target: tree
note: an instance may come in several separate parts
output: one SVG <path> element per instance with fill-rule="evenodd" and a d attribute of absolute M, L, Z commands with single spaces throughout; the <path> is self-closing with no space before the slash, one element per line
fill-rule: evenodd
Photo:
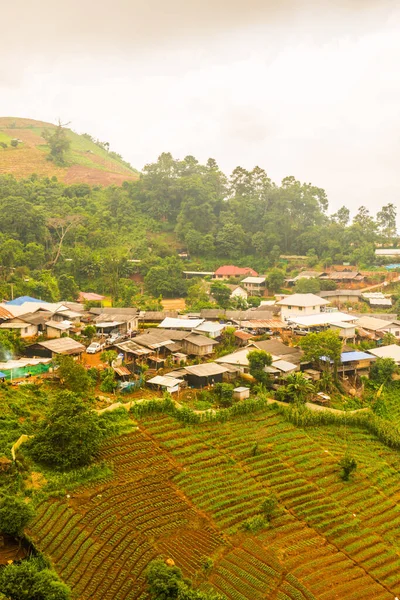
<path fill-rule="evenodd" d="M 286 389 L 291 398 L 296 402 L 302 403 L 306 402 L 307 397 L 315 391 L 314 385 L 299 372 L 289 375 L 286 380 Z"/>
<path fill-rule="evenodd" d="M 261 511 L 266 520 L 270 522 L 276 510 L 278 504 L 277 499 L 275 495 L 271 494 L 265 498 L 261 505 Z"/>
<path fill-rule="evenodd" d="M 216 281 L 211 284 L 210 290 L 212 295 L 215 299 L 217 303 L 220 307 L 225 309 L 229 306 L 231 291 L 229 287 L 220 281 Z"/>
<path fill-rule="evenodd" d="M 57 372 L 63 385 L 69 390 L 77 394 L 83 394 L 88 391 L 91 386 L 91 381 L 85 368 L 70 356 L 62 356 L 58 361 L 58 368 Z"/>
<path fill-rule="evenodd" d="M 65 166 L 66 162 L 66 158 L 65 156 L 70 147 L 70 142 L 67 136 L 66 131 L 60 120 L 55 129 L 50 130 L 46 129 L 42 132 L 42 136 L 48 143 L 50 150 L 49 160 L 53 161 L 57 166 Z"/>
<path fill-rule="evenodd" d="M 101 353 L 100 358 L 101 362 L 106 362 L 110 367 L 112 366 L 112 362 L 118 357 L 118 353 L 114 350 L 106 350 Z"/>
<path fill-rule="evenodd" d="M 58 284 L 60 295 L 62 300 L 67 301 L 74 301 L 78 298 L 79 292 L 79 288 L 75 281 L 74 277 L 66 274 L 61 274 L 58 279 Z"/>
<path fill-rule="evenodd" d="M 262 350 L 255 349 L 251 351 L 247 354 L 247 358 L 249 363 L 249 369 L 250 373 L 259 383 L 266 384 L 269 382 L 269 376 L 265 370 L 265 366 L 270 366 L 272 363 L 272 355 Z"/>
<path fill-rule="evenodd" d="M 233 403 L 233 391 L 234 387 L 232 384 L 224 383 L 216 383 L 213 388 L 213 392 L 217 400 L 218 405 L 225 408 L 230 407 Z"/>
<path fill-rule="evenodd" d="M 34 511 L 31 505 L 28 504 L 18 497 L 6 496 L 0 499 L 0 532 L 16 537 L 20 537 L 27 524 L 31 521 L 34 516 Z"/>
<path fill-rule="evenodd" d="M 348 481 L 352 472 L 354 472 L 357 468 L 357 463 L 354 457 L 352 457 L 347 454 L 339 461 L 339 466 L 342 468 L 341 477 L 344 481 Z"/>
<path fill-rule="evenodd" d="M 33 558 L 9 565 L 0 570 L 0 592 L 4 593 L 10 600 L 71 600 L 71 593 L 69 589 L 48 566 L 43 565 L 43 560 L 40 558 Z"/>
<path fill-rule="evenodd" d="M 329 330 L 317 333 L 311 333 L 302 338 L 300 342 L 300 346 L 304 352 L 304 360 L 310 362 L 317 363 L 322 359 L 328 370 L 332 362 L 335 378 L 337 375 L 337 370 L 340 363 L 341 355 L 342 342 L 337 332 Z"/>
<path fill-rule="evenodd" d="M 90 463 L 98 451 L 102 438 L 102 431 L 99 424 L 99 418 L 83 399 L 71 392 L 64 391 L 58 394 L 51 402 L 50 407 L 42 422 L 40 423 L 36 434 L 29 443 L 30 453 L 35 460 L 62 471 L 86 465 Z"/>
<path fill-rule="evenodd" d="M 13 330 L 8 331 L 6 330 L 0 330 L 0 361 L 4 362 L 13 358 L 15 355 L 22 354 L 25 348 L 25 342 L 21 339 L 19 331 Z"/>
<path fill-rule="evenodd" d="M 384 346 L 396 344 L 397 344 L 397 338 L 392 333 L 388 332 L 386 332 L 383 337 L 382 340 L 383 347 Z"/>
<path fill-rule="evenodd" d="M 377 212 L 377 223 L 380 231 L 383 236 L 388 240 L 393 239 L 396 235 L 396 223 L 397 211 L 395 205 L 391 203 L 387 205 L 382 207 L 381 211 Z"/>
<path fill-rule="evenodd" d="M 96 334 L 97 330 L 95 326 L 91 325 L 87 325 L 82 331 L 82 334 L 89 339 L 90 342 Z"/>
<path fill-rule="evenodd" d="M 10 145 L 15 148 L 18 147 L 19 142 L 18 139 L 15 138 L 11 140 Z"/>
<path fill-rule="evenodd" d="M 56 239 L 54 242 L 55 246 L 55 253 L 54 257 L 51 262 L 51 264 L 54 268 L 60 257 L 63 244 L 68 233 L 81 222 L 82 218 L 81 215 L 74 214 L 70 215 L 61 217 L 50 217 L 47 221 L 47 225 L 54 234 Z"/>
<path fill-rule="evenodd" d="M 187 285 L 186 281 L 183 278 L 183 273 L 181 264 L 177 258 L 168 257 L 161 261 L 159 265 L 152 267 L 144 278 L 145 284 L 148 290 L 153 296 L 172 297 L 181 296 L 186 293 Z"/>
<path fill-rule="evenodd" d="M 392 358 L 378 358 L 373 364 L 370 370 L 370 379 L 380 384 L 386 384 L 392 380 L 393 376 L 398 370 L 397 366 L 395 362 Z"/>
<path fill-rule="evenodd" d="M 280 269 L 274 268 L 268 274 L 266 279 L 268 290 L 273 293 L 278 292 L 283 285 L 285 280 L 285 276 L 284 272 Z"/>
<path fill-rule="evenodd" d="M 320 291 L 321 287 L 319 279 L 315 278 L 304 278 L 304 277 L 297 280 L 296 285 L 294 291 L 297 293 L 311 293 L 315 294 Z"/>
<path fill-rule="evenodd" d="M 107 368 L 100 373 L 101 381 L 100 390 L 106 393 L 113 393 L 117 387 L 117 383 L 115 377 L 115 371 L 111 368 Z"/>
<path fill-rule="evenodd" d="M 145 573 L 151 600 L 224 600 L 219 594 L 204 592 L 192 589 L 192 584 L 190 580 L 184 578 L 181 570 L 174 565 L 169 566 L 162 559 L 154 559 L 148 566 Z M 207 562 L 208 567 L 211 563 Z"/>

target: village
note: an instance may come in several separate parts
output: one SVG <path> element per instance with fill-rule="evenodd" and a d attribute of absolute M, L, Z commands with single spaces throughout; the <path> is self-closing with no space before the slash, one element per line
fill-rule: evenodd
<path fill-rule="evenodd" d="M 186 277 L 212 276 L 213 280 L 225 282 L 233 298 L 240 298 L 245 302 L 249 296 L 259 298 L 259 306 L 240 309 L 207 308 L 196 312 L 173 310 L 151 311 L 105 306 L 103 295 L 81 292 L 77 301 L 52 303 L 29 297 L 22 297 L 0 304 L 0 331 L 11 332 L 23 341 L 23 351 L 17 356 L 9 356 L 0 365 L 0 381 L 5 385 L 21 385 L 33 379 L 56 379 L 59 360 L 66 356 L 71 357 L 87 368 L 108 369 L 111 373 L 110 397 L 101 395 L 102 402 L 114 402 L 116 394 L 138 399 L 145 394 L 159 395 L 166 392 L 182 402 L 200 398 L 208 402 L 191 402 L 192 407 L 209 406 L 213 396 L 195 393 L 210 391 L 218 384 L 229 384 L 232 401 L 248 398 L 257 379 L 253 375 L 248 353 L 258 350 L 270 357 L 263 367 L 264 380 L 273 398 L 286 399 L 284 392 L 289 382 L 309 381 L 307 400 L 318 405 L 343 407 L 341 399 L 351 397 L 356 399 L 362 396 L 364 378 L 368 378 L 372 367 L 378 359 L 391 359 L 395 365 L 400 365 L 400 323 L 396 313 L 389 312 L 392 302 L 390 294 L 378 290 L 386 291 L 387 281 L 369 286 L 363 273 L 346 269 L 327 272 L 301 270 L 298 275 L 285 280 L 286 292 L 268 296 L 267 280 L 252 269 L 226 265 L 211 273 L 186 272 Z M 340 357 L 334 366 L 341 394 L 327 384 L 327 373 L 332 370 L 334 361 L 326 356 L 312 356 L 303 350 L 303 341 L 308 335 L 331 331 L 340 341 Z M 318 280 L 335 281 L 335 289 L 309 293 L 299 293 L 292 289 L 299 281 Z"/>

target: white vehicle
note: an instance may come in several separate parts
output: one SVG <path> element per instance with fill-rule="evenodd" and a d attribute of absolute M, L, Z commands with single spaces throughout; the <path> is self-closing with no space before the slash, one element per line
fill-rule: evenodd
<path fill-rule="evenodd" d="M 104 345 L 104 344 L 97 342 L 92 342 L 88 347 L 86 351 L 86 352 L 90 354 L 94 354 L 103 350 L 105 346 Z"/>
<path fill-rule="evenodd" d="M 113 333 L 108 337 L 107 342 L 107 343 L 112 345 L 113 344 L 120 339 L 121 335 L 118 333 Z"/>

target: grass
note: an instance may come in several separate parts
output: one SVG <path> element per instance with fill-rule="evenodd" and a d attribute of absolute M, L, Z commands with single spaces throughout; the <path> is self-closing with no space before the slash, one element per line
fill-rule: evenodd
<path fill-rule="evenodd" d="M 12 153 L 7 150 L 2 156 L 2 163 L 0 171 L 10 173 L 17 177 L 27 177 L 33 173 L 50 177 L 54 175 L 60 180 L 67 183 L 84 182 L 104 185 L 121 184 L 124 180 L 137 177 L 137 172 L 126 164 L 90 140 L 68 129 L 65 131 L 71 143 L 71 147 L 66 158 L 67 167 L 56 167 L 52 162 L 47 160 L 48 148 L 41 136 L 44 128 L 53 129 L 54 125 L 26 119 L 8 119 L 0 118 L 0 141 L 7 143 L 11 141 L 10 132 L 23 141 L 23 147 L 19 147 L 17 152 Z M 11 130 L 10 125 L 14 120 L 16 127 Z"/>

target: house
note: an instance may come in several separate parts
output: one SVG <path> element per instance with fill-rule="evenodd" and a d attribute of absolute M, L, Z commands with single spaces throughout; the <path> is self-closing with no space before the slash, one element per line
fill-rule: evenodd
<path fill-rule="evenodd" d="M 299 329 L 305 332 L 310 331 L 317 331 L 328 327 L 333 324 L 350 323 L 355 323 L 358 318 L 356 315 L 351 315 L 337 311 L 332 312 L 324 312 L 306 316 L 290 317 L 288 319 L 288 324 L 293 328 Z"/>
<path fill-rule="evenodd" d="M 343 352 L 341 355 L 341 365 L 338 370 L 344 375 L 349 374 L 368 375 L 371 364 L 377 358 L 366 352 L 354 351 L 349 352 Z"/>
<path fill-rule="evenodd" d="M 8 320 L 13 318 L 13 314 L 10 312 L 4 307 L 0 305 L 0 323 Z"/>
<path fill-rule="evenodd" d="M 360 336 L 366 331 L 368 337 L 372 339 L 381 339 L 386 333 L 390 333 L 397 337 L 400 337 L 400 321 L 394 320 L 389 321 L 384 319 L 377 318 L 373 316 L 366 315 L 359 318 L 356 322 L 356 327 Z"/>
<path fill-rule="evenodd" d="M 287 323 L 278 319 L 263 319 L 253 318 L 249 320 L 240 321 L 240 326 L 245 329 L 249 331 L 257 334 L 270 333 L 270 334 L 287 328 Z"/>
<path fill-rule="evenodd" d="M 293 316 L 313 315 L 321 312 L 321 307 L 329 304 L 329 301 L 314 294 L 309 293 L 305 294 L 297 294 L 289 295 L 280 300 L 276 303 L 281 309 L 281 318 L 287 320 L 288 317 Z"/>
<path fill-rule="evenodd" d="M 222 333 L 226 326 L 227 325 L 211 321 L 205 321 L 193 330 L 193 331 L 197 333 L 207 334 L 211 339 L 214 339 L 220 337 Z"/>
<path fill-rule="evenodd" d="M 160 323 L 167 317 L 178 318 L 178 311 L 141 311 L 139 314 L 139 322 L 148 323 Z"/>
<path fill-rule="evenodd" d="M 234 285 L 226 284 L 229 288 L 231 291 L 230 299 L 235 299 L 240 298 L 244 300 L 247 300 L 248 296 L 246 289 L 240 285 Z"/>
<path fill-rule="evenodd" d="M 168 329 L 182 329 L 191 331 L 192 330 L 199 326 L 203 323 L 204 319 L 173 318 L 167 316 L 158 326 L 159 328 Z"/>
<path fill-rule="evenodd" d="M 206 356 L 212 354 L 214 351 L 214 346 L 218 344 L 217 341 L 203 335 L 194 333 L 189 335 L 182 340 L 182 349 L 184 353 L 190 356 Z"/>
<path fill-rule="evenodd" d="M 326 275 L 321 276 L 321 280 L 328 280 L 333 281 L 339 283 L 347 282 L 354 283 L 361 282 L 365 280 L 365 276 L 358 271 L 331 271 Z"/>
<path fill-rule="evenodd" d="M 229 370 L 222 365 L 212 362 L 197 365 L 187 366 L 184 369 L 186 373 L 186 378 L 189 386 L 198 389 L 210 386 L 223 381 L 223 375 Z"/>
<path fill-rule="evenodd" d="M 234 332 L 235 340 L 238 346 L 247 346 L 249 341 L 254 338 L 254 335 L 242 330 L 237 330 Z"/>
<path fill-rule="evenodd" d="M 0 323 L 0 330 L 19 331 L 21 338 L 27 338 L 36 336 L 38 333 L 38 325 L 30 323 L 26 321 L 20 317 L 16 317 Z"/>
<path fill-rule="evenodd" d="M 368 350 L 368 352 L 378 358 L 390 358 L 394 360 L 397 365 L 400 365 L 400 347 L 396 344 L 390 344 L 392 345 L 383 346 L 376 348 Z"/>
<path fill-rule="evenodd" d="M 338 289 L 339 290 L 327 291 L 321 291 L 316 294 L 321 297 L 328 300 L 332 303 L 339 303 L 337 304 L 346 303 L 355 303 L 359 302 L 362 294 L 360 290 Z"/>
<path fill-rule="evenodd" d="M 203 278 L 208 277 L 212 277 L 214 273 L 213 272 L 203 271 L 183 271 L 185 278 L 191 278 L 196 277 Z"/>
<path fill-rule="evenodd" d="M 370 293 L 362 293 L 361 297 L 373 308 L 390 308 L 392 305 L 391 295 L 385 295 L 381 292 L 372 292 Z"/>
<path fill-rule="evenodd" d="M 375 251 L 375 255 L 381 257 L 399 257 L 400 255 L 400 250 L 399 248 L 391 249 L 385 248 L 387 249 L 376 249 Z"/>
<path fill-rule="evenodd" d="M 247 356 L 251 348 L 247 347 L 224 356 L 216 359 L 215 362 L 221 365 L 233 366 L 237 368 L 238 372 L 243 373 L 249 373 L 249 364 Z"/>
<path fill-rule="evenodd" d="M 100 302 L 100 303 L 105 300 L 105 296 L 100 295 L 95 293 L 87 292 L 80 292 L 78 297 L 78 301 L 83 303 L 90 302 Z"/>
<path fill-rule="evenodd" d="M 249 348 L 252 349 L 256 348 L 264 351 L 268 353 L 272 356 L 274 360 L 278 359 L 282 359 L 292 363 L 298 364 L 302 361 L 303 353 L 300 348 L 296 347 L 290 347 L 278 340 L 272 339 L 269 340 L 253 341 L 249 343 Z"/>
<path fill-rule="evenodd" d="M 64 335 L 69 335 L 70 330 L 73 326 L 70 321 L 57 321 L 51 320 L 46 323 L 46 337 L 51 339 L 56 338 L 60 338 Z"/>
<path fill-rule="evenodd" d="M 41 342 L 37 342 L 27 347 L 25 353 L 29 357 L 36 357 L 53 358 L 54 356 L 65 355 L 80 357 L 86 350 L 85 346 L 68 337 L 56 339 Z"/>
<path fill-rule="evenodd" d="M 284 378 L 293 373 L 300 371 L 300 365 L 286 360 L 280 359 L 282 360 L 277 360 L 273 362 L 271 366 L 265 366 L 264 371 L 274 376 L 275 380 L 280 380 Z"/>
<path fill-rule="evenodd" d="M 249 276 L 241 281 L 242 288 L 243 286 L 250 296 L 262 296 L 266 291 L 266 281 L 265 277 L 253 276 Z"/>
<path fill-rule="evenodd" d="M 93 308 L 90 312 L 95 315 L 93 321 L 97 329 L 102 335 L 106 335 L 110 333 L 114 330 L 118 330 L 122 334 L 130 333 L 132 331 L 138 331 L 138 311 L 134 308 L 113 308 L 108 308 L 97 309 Z"/>
<path fill-rule="evenodd" d="M 329 328 L 337 332 L 340 338 L 346 341 L 352 339 L 355 343 L 356 333 L 356 327 L 354 323 L 342 322 L 335 323 L 331 323 Z"/>
<path fill-rule="evenodd" d="M 254 270 L 248 267 L 239 267 L 232 265 L 225 265 L 220 267 L 214 272 L 213 277 L 215 279 L 228 279 L 232 277 L 240 277 L 253 276 L 257 277 L 258 273 Z"/>
<path fill-rule="evenodd" d="M 169 393 L 173 393 L 179 391 L 179 387 L 184 383 L 182 379 L 174 378 L 172 373 L 164 376 L 158 375 L 147 381 L 147 384 L 154 386 L 158 389 L 160 389 Z"/>
<path fill-rule="evenodd" d="M 286 281 L 290 286 L 294 286 L 300 279 L 318 279 L 327 274 L 325 272 L 309 270 L 304 270 L 299 273 L 296 277 L 288 279 Z"/>

